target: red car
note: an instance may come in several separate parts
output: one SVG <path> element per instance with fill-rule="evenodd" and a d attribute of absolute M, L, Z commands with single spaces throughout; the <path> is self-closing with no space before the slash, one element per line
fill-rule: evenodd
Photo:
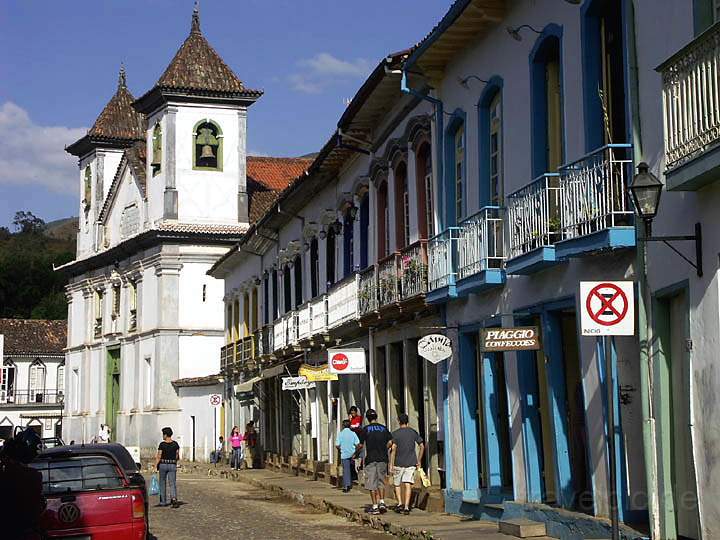
<path fill-rule="evenodd" d="M 95 448 L 69 447 L 66 452 L 56 448 L 51 453 L 42 453 L 29 465 L 41 472 L 43 479 L 43 493 L 48 503 L 42 518 L 41 528 L 49 538 L 62 538 L 76 540 L 145 540 L 147 532 L 145 491 L 144 487 L 129 479 L 112 453 Z"/>

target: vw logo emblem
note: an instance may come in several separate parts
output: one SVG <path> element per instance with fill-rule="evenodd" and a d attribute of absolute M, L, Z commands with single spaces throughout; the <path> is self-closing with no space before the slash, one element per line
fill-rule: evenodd
<path fill-rule="evenodd" d="M 69 524 L 75 522 L 79 518 L 80 514 L 80 510 L 77 505 L 72 503 L 62 504 L 58 510 L 58 518 L 61 522 Z"/>

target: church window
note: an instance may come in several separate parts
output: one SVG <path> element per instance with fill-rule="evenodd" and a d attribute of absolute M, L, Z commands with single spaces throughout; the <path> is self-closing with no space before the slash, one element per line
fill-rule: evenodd
<path fill-rule="evenodd" d="M 31 365 L 29 371 L 29 387 L 28 398 L 29 402 L 42 403 L 45 390 L 45 385 L 46 369 L 44 363 L 37 358 Z"/>
<path fill-rule="evenodd" d="M 103 318 L 102 314 L 103 310 L 103 293 L 100 289 L 95 293 L 94 312 L 95 310 L 94 319 L 94 324 L 93 333 L 96 338 L 102 336 L 103 322 Z"/>
<path fill-rule="evenodd" d="M 193 135 L 194 140 L 193 149 L 193 168 L 197 170 L 209 170 L 222 171 L 222 160 L 223 138 L 222 133 L 219 127 L 216 123 L 209 120 L 203 120 L 196 125 Z"/>
<path fill-rule="evenodd" d="M 87 165 L 84 171 L 84 188 L 83 203 L 86 213 L 89 209 L 91 204 L 91 194 L 92 186 L 91 188 L 92 177 L 91 166 Z"/>
<path fill-rule="evenodd" d="M 161 170 L 162 160 L 162 129 L 160 123 L 157 122 L 153 130 L 152 143 L 152 161 L 151 163 L 153 176 L 158 174 Z"/>
<path fill-rule="evenodd" d="M 16 370 L 16 366 L 10 359 L 5 359 L 3 362 L 0 375 L 0 403 L 14 402 Z"/>

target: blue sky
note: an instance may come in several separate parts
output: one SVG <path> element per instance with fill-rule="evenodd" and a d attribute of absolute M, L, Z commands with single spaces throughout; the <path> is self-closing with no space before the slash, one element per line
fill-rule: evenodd
<path fill-rule="evenodd" d="M 48 221 L 77 214 L 76 162 L 62 148 L 85 133 L 114 91 L 120 62 L 126 63 L 129 88 L 137 98 L 152 87 L 188 33 L 193 0 L 74 0 L 70 2 L 15 0 L 1 2 L 0 8 L 0 108 L 0 226 L 9 225 L 16 210 L 31 210 Z M 250 153 L 291 156 L 317 151 L 329 137 L 345 105 L 374 66 L 385 54 L 406 48 L 421 39 L 445 13 L 451 0 L 366 0 L 353 2 L 340 0 L 202 0 L 201 25 L 205 36 L 248 87 L 264 89 L 265 96 L 249 110 L 248 147 Z"/>

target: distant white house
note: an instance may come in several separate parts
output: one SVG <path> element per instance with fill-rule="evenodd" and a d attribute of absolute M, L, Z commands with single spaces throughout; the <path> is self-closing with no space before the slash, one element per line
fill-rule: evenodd
<path fill-rule="evenodd" d="M 0 372 L 0 440 L 11 438 L 16 426 L 31 427 L 42 437 L 59 436 L 61 432 L 64 402 L 65 368 L 64 348 L 66 341 L 67 321 L 44 320 L 0 319 L 0 358 L 2 358 L 2 368 Z"/>

